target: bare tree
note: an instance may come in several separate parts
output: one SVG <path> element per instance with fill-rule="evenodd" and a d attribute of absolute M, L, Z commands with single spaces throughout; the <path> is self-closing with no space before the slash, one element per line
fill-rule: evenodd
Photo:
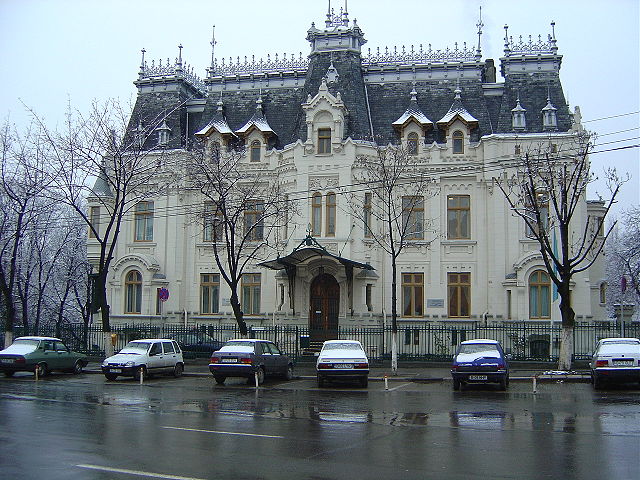
<path fill-rule="evenodd" d="M 69 108 L 64 129 L 60 131 L 53 131 L 47 128 L 39 117 L 34 113 L 34 117 L 41 127 L 49 150 L 48 160 L 52 166 L 52 184 L 49 190 L 50 198 L 70 206 L 88 226 L 91 238 L 89 255 L 96 272 L 92 275 L 95 303 L 92 307 L 93 311 L 100 311 L 107 355 L 112 354 L 110 314 L 110 307 L 107 296 L 107 279 L 123 223 L 128 213 L 142 200 L 151 198 L 164 189 L 175 179 L 173 166 L 167 164 L 164 145 L 151 142 L 150 137 L 173 111 L 169 111 L 156 118 L 148 119 L 134 118 L 114 100 L 102 103 L 94 102 L 89 113 L 84 115 Z M 98 209 L 96 215 L 87 209 L 88 203 Z"/>
<path fill-rule="evenodd" d="M 376 155 L 361 156 L 356 159 L 354 178 L 357 190 L 366 190 L 350 194 L 349 202 L 352 213 L 364 226 L 365 236 L 370 238 L 389 256 L 392 270 L 391 305 L 392 331 L 392 372 L 397 372 L 397 358 L 397 261 L 407 246 L 425 240 L 427 222 L 424 216 L 424 203 L 432 181 L 425 173 L 417 155 L 411 155 L 401 146 L 389 145 L 385 147 L 376 146 Z"/>
<path fill-rule="evenodd" d="M 615 223 L 604 232 L 605 219 L 623 182 L 614 170 L 604 172 L 610 188 L 609 199 L 601 202 L 602 208 L 597 216 L 581 215 L 586 206 L 586 192 L 588 184 L 596 178 L 591 172 L 588 157 L 591 145 L 589 136 L 581 133 L 563 145 L 550 145 L 540 146 L 527 152 L 522 160 L 514 165 L 515 171 L 514 175 L 495 179 L 513 212 L 524 220 L 529 236 L 538 242 L 545 267 L 559 295 L 562 330 L 558 369 L 570 371 L 573 352 L 573 330 L 575 322 L 575 313 L 572 307 L 570 286 L 573 276 L 588 269 L 600 254 Z"/>
<path fill-rule="evenodd" d="M 242 336 L 246 336 L 248 331 L 239 294 L 242 277 L 247 267 L 267 258 L 275 249 L 278 230 L 291 213 L 291 205 L 283 191 L 277 175 L 256 169 L 246 161 L 246 156 L 243 150 L 222 151 L 218 143 L 212 143 L 192 151 L 188 163 L 188 180 L 190 188 L 200 193 L 204 203 L 194 211 L 203 228 L 203 233 L 211 243 L 216 267 L 230 291 L 230 303 Z"/>
<path fill-rule="evenodd" d="M 47 207 L 37 200 L 42 198 L 42 194 L 47 185 L 47 177 L 45 173 L 45 164 L 44 145 L 38 128 L 32 125 L 21 135 L 9 126 L 8 121 L 0 133 L 0 289 L 6 314 L 5 321 L 5 346 L 11 344 L 13 339 L 13 327 L 17 319 L 16 296 L 16 286 L 19 279 L 20 253 L 25 231 L 41 209 Z"/>
<path fill-rule="evenodd" d="M 624 229 L 619 230 L 619 226 L 612 233 L 607 242 L 607 276 L 608 280 L 607 297 L 607 303 L 612 310 L 614 304 L 634 303 L 640 306 L 640 206 L 634 206 L 623 213 Z"/>

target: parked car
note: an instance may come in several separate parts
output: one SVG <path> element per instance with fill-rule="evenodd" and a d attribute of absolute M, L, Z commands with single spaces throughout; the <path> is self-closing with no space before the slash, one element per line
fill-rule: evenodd
<path fill-rule="evenodd" d="M 208 355 L 222 347 L 224 342 L 215 339 L 207 334 L 200 332 L 186 332 L 188 333 L 177 334 L 170 337 L 178 343 L 184 353 L 205 353 Z"/>
<path fill-rule="evenodd" d="M 288 380 L 293 378 L 293 361 L 279 349 L 273 342 L 256 339 L 233 339 L 228 341 L 218 350 L 212 353 L 209 368 L 218 384 L 223 384 L 227 377 L 247 377 L 247 383 L 253 383 L 257 373 L 258 384 L 262 384 L 266 376 L 280 376 Z"/>
<path fill-rule="evenodd" d="M 19 371 L 37 372 L 37 376 L 44 376 L 52 371 L 61 371 L 79 374 L 87 364 L 87 359 L 83 354 L 71 351 L 62 340 L 53 337 L 31 336 L 17 337 L 8 348 L 0 351 L 0 369 L 6 377 L 10 377 Z"/>
<path fill-rule="evenodd" d="M 634 338 L 605 338 L 598 342 L 590 364 L 591 378 L 594 388 L 598 389 L 602 388 L 605 383 L 613 383 L 636 382 L 640 381 L 640 339 Z"/>
<path fill-rule="evenodd" d="M 145 377 L 155 374 L 164 373 L 172 374 L 176 377 L 180 377 L 184 369 L 183 355 L 179 345 L 175 340 L 167 339 L 142 339 L 129 342 L 120 352 L 104 360 L 102 364 L 102 372 L 108 380 L 114 380 L 119 376 L 128 376 L 138 379 L 141 374 Z"/>
<path fill-rule="evenodd" d="M 475 339 L 462 342 L 458 347 L 454 356 L 451 371 L 453 382 L 453 389 L 457 391 L 466 384 L 486 383 L 497 383 L 501 390 L 506 390 L 509 384 L 509 369 L 508 358 L 498 341 L 487 339 Z"/>
<path fill-rule="evenodd" d="M 366 354 L 360 342 L 353 340 L 330 340 L 324 342 L 316 363 L 317 382 L 319 387 L 323 387 L 327 381 L 338 380 L 343 380 L 356 381 L 363 387 L 367 387 L 368 383 L 369 367 L 369 362 Z"/>

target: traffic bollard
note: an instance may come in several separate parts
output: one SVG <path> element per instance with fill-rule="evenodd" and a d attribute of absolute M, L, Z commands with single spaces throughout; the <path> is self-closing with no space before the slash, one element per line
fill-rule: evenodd
<path fill-rule="evenodd" d="M 140 380 L 140 385 L 142 385 L 144 381 L 144 368 L 142 367 L 140 367 L 140 372 L 139 376 Z"/>
<path fill-rule="evenodd" d="M 386 375 L 385 374 L 384 379 L 385 390 L 388 390 L 388 376 Z"/>
<path fill-rule="evenodd" d="M 255 387 L 258 388 L 259 386 L 258 378 L 258 374 L 256 371 L 254 374 L 255 383 Z"/>
<path fill-rule="evenodd" d="M 533 384 L 533 394 L 536 394 L 537 392 L 537 375 L 534 375 L 532 380 Z"/>

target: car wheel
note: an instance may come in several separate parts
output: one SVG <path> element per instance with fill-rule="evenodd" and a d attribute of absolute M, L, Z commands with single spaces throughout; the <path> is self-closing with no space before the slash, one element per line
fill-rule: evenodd
<path fill-rule="evenodd" d="M 319 375 L 317 377 L 317 384 L 319 388 L 323 388 L 325 385 L 325 379 Z"/>
<path fill-rule="evenodd" d="M 184 369 L 182 364 L 180 363 L 178 363 L 174 366 L 173 375 L 176 379 L 177 378 L 181 377 Z"/>
<path fill-rule="evenodd" d="M 453 380 L 453 390 L 455 391 L 459 391 L 460 389 L 461 384 L 460 380 L 454 379 Z"/>
<path fill-rule="evenodd" d="M 3 372 L 5 377 L 13 377 L 13 376 L 15 372 L 13 371 L 5 371 Z"/>
<path fill-rule="evenodd" d="M 214 378 L 217 384 L 221 384 L 221 385 L 225 383 L 226 378 L 225 376 L 215 375 Z"/>
<path fill-rule="evenodd" d="M 109 373 L 105 373 L 105 375 L 106 379 L 112 381 L 116 380 L 118 376 L 117 374 Z"/>
<path fill-rule="evenodd" d="M 143 380 L 147 378 L 148 378 L 146 367 L 144 365 L 142 366 L 136 367 L 134 371 L 134 379 L 136 380 L 140 380 L 140 376 L 142 375 Z"/>
<path fill-rule="evenodd" d="M 293 371 L 293 367 L 292 365 L 288 365 L 284 375 L 285 380 L 289 381 L 293 379 L 293 375 L 294 375 Z"/>
<path fill-rule="evenodd" d="M 364 376 L 366 377 L 361 378 L 360 383 L 361 387 L 366 388 L 368 387 L 368 377 Z"/>
<path fill-rule="evenodd" d="M 75 362 L 72 373 L 75 374 L 81 374 L 83 370 L 83 365 L 82 361 L 79 360 Z"/>
<path fill-rule="evenodd" d="M 593 386 L 595 390 L 602 390 L 604 381 L 596 376 L 594 376 L 593 379 Z"/>
<path fill-rule="evenodd" d="M 40 363 L 36 365 L 35 369 L 34 374 L 37 374 L 38 377 L 43 377 L 47 375 L 48 373 L 48 369 L 46 363 Z"/>
<path fill-rule="evenodd" d="M 499 389 L 502 391 L 506 391 L 507 387 L 507 380 L 506 378 L 502 378 L 499 382 Z"/>
<path fill-rule="evenodd" d="M 263 368 L 259 368 L 257 371 L 258 385 L 260 385 L 264 382 L 265 376 L 265 372 Z"/>

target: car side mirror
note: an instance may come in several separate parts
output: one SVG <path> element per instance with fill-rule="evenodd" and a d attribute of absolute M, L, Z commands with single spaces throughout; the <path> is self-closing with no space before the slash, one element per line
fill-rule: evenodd
<path fill-rule="evenodd" d="M 314 356 L 317 357 L 319 357 L 320 353 L 321 352 L 314 352 Z"/>
<path fill-rule="evenodd" d="M 507 360 L 511 360 L 512 359 L 512 355 L 511 353 L 507 353 L 505 356 L 505 357 Z"/>

